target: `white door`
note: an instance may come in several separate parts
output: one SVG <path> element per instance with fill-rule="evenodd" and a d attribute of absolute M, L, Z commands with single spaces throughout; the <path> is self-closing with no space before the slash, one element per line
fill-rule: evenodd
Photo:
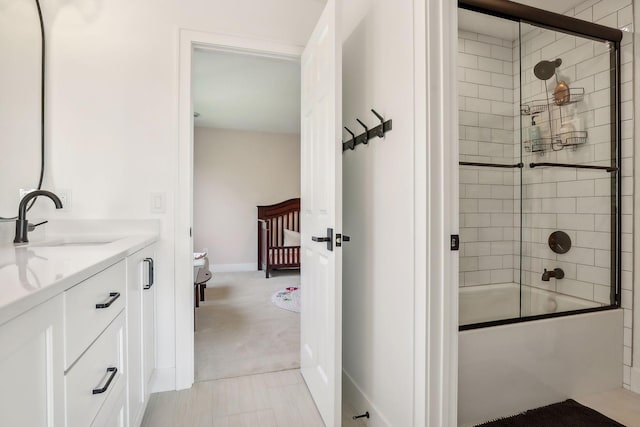
<path fill-rule="evenodd" d="M 301 244 L 302 248 L 301 277 L 301 372 L 327 427 L 340 425 L 341 412 L 342 330 L 342 287 L 341 248 L 336 246 L 336 233 L 342 233 L 342 196 L 341 67 L 341 41 L 337 33 L 337 0 L 329 0 L 303 53 L 301 70 L 302 74 L 301 208 Z M 315 241 L 329 236 L 332 242 Z"/>

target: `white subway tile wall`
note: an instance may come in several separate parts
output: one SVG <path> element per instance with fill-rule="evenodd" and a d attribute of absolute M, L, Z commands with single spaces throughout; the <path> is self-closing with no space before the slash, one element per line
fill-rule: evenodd
<path fill-rule="evenodd" d="M 459 31 L 459 58 L 460 150 L 460 161 L 514 164 L 516 150 L 513 127 L 514 106 L 513 42 L 475 33 Z M 520 234 L 514 232 L 514 186 L 519 184 L 519 179 L 512 169 L 488 168 L 460 166 L 460 226 L 461 242 L 460 265 L 460 287 L 513 282 L 517 280 L 514 276 L 520 269 L 514 270 L 514 256 L 515 236 Z"/>
<path fill-rule="evenodd" d="M 523 195 L 526 201 L 523 205 L 522 282 L 526 284 L 590 300 L 602 304 L 609 304 L 611 296 L 611 180 L 608 173 L 601 171 L 558 169 L 534 169 L 524 168 L 523 173 Z M 524 152 L 524 163 L 537 162 L 548 162 L 611 165 L 611 103 L 610 54 L 608 45 L 548 30 L 522 25 L 522 97 L 524 102 L 537 99 L 545 99 L 547 93 L 552 93 L 556 83 L 555 76 L 546 82 L 548 87 L 534 75 L 533 68 L 538 61 L 562 58 L 562 65 L 556 70 L 558 79 L 566 81 L 570 88 L 584 88 L 584 100 L 561 108 L 553 106 L 550 126 L 547 112 L 541 113 L 537 121 L 543 136 L 550 136 L 550 127 L 556 136 L 562 125 L 576 116 L 581 118 L 588 133 L 588 141 L 574 150 L 567 147 L 560 151 L 549 150 L 543 153 Z M 627 33 L 622 43 L 622 160 L 622 239 L 623 243 L 622 304 L 626 319 L 631 319 L 632 283 L 632 241 L 633 187 L 632 177 L 633 135 L 632 92 L 630 88 L 632 77 L 632 39 Z M 605 0 L 586 2 L 566 14 L 619 29 L 632 22 L 631 0 Z M 567 232 L 572 239 L 573 247 L 568 253 L 562 255 L 551 252 L 547 244 L 548 234 L 558 229 Z M 561 267 L 565 272 L 565 279 L 542 282 L 542 270 Z M 631 321 L 625 323 L 625 354 L 631 354 Z M 630 380 L 630 359 L 626 357 L 623 368 L 624 387 L 628 388 Z M 529 116 L 522 116 L 523 140 L 528 139 Z M 518 57 L 514 56 L 514 70 L 519 71 Z M 514 51 L 521 50 L 516 40 Z"/>
<path fill-rule="evenodd" d="M 611 175 L 605 171 L 550 168 L 528 168 L 511 170 L 460 166 L 460 287 L 520 281 L 524 284 L 604 304 L 610 304 L 611 262 Z M 588 134 L 587 142 L 573 149 L 569 147 L 556 151 L 551 147 L 543 153 L 523 152 L 522 163 L 543 162 L 600 165 L 610 165 L 611 157 L 610 53 L 606 44 L 522 24 L 522 40 L 504 40 L 469 32 L 459 31 L 460 161 L 514 164 L 520 161 L 520 128 L 523 141 L 527 140 L 532 117 L 519 115 L 521 91 L 523 102 L 551 98 L 551 121 L 546 111 L 539 114 L 536 121 L 544 138 L 558 134 L 562 125 L 576 117 L 581 119 Z M 632 300 L 633 130 L 633 48 L 631 35 L 626 33 L 621 46 L 622 78 L 622 157 L 621 162 L 622 210 L 622 306 L 624 310 L 624 386 L 629 389 L 631 357 Z M 631 0 L 589 0 L 569 11 L 567 15 L 617 28 L 632 24 Z M 545 83 L 534 76 L 533 67 L 541 60 L 552 60 L 562 58 L 562 64 L 557 70 L 557 81 L 564 80 L 570 88 L 584 88 L 583 101 L 557 108 L 553 103 L 554 76 Z M 570 237 L 574 246 L 567 254 L 553 254 L 547 243 L 549 233 L 563 229 Z M 561 280 L 542 281 L 542 271 L 558 268 L 564 269 L 565 277 Z M 523 315 L 538 313 L 527 312 L 523 303 Z M 522 230 L 519 224 L 522 208 Z"/>

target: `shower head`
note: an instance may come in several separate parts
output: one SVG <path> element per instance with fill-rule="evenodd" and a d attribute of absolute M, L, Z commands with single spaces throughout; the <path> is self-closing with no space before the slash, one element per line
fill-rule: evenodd
<path fill-rule="evenodd" d="M 556 68 L 562 64 L 562 60 L 559 58 L 553 61 L 549 61 L 543 60 L 537 63 L 534 67 L 534 73 L 537 78 L 545 81 L 549 79 L 555 75 Z"/>

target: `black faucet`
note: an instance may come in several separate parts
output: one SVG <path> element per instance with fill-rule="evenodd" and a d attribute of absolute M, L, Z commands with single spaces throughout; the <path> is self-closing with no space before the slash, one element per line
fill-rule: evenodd
<path fill-rule="evenodd" d="M 13 244 L 28 243 L 28 232 L 33 230 L 36 226 L 29 224 L 26 218 L 27 204 L 33 199 L 39 196 L 45 196 L 51 199 L 54 203 L 57 209 L 63 208 L 62 203 L 58 196 L 51 192 L 44 190 L 35 190 L 25 195 L 22 199 L 19 205 L 19 213 L 16 222 L 16 232 Z M 43 224 L 41 223 L 37 225 Z"/>
<path fill-rule="evenodd" d="M 556 268 L 552 271 L 547 271 L 546 267 L 542 275 L 542 281 L 549 281 L 551 277 L 552 278 L 561 279 L 565 276 L 564 271 L 560 268 Z"/>

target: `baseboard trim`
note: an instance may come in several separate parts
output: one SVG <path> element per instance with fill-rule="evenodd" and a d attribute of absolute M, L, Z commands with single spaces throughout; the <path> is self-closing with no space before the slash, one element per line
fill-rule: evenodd
<path fill-rule="evenodd" d="M 214 273 L 237 272 L 257 271 L 257 263 L 240 263 L 238 264 L 215 264 L 211 265 L 211 271 Z"/>
<path fill-rule="evenodd" d="M 344 370 L 342 372 L 342 385 L 343 399 L 357 411 L 363 412 L 368 411 L 371 417 L 366 421 L 366 425 L 370 427 L 388 427 L 392 426 L 356 383 L 350 375 Z M 351 414 L 345 414 L 351 417 Z"/>
<path fill-rule="evenodd" d="M 156 368 L 153 373 L 150 382 L 150 389 L 151 393 L 155 393 L 167 391 L 174 391 L 176 388 L 176 378 L 175 380 L 176 371 L 174 367 L 169 368 Z"/>
<path fill-rule="evenodd" d="M 640 393 L 640 367 L 632 367 L 631 369 L 630 390 L 636 393 Z"/>

